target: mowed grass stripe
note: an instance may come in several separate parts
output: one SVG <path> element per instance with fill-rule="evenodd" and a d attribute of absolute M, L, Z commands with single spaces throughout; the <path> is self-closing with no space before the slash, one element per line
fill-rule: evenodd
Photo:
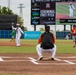
<path fill-rule="evenodd" d="M 56 13 L 59 14 L 68 14 L 69 12 L 69 6 L 68 8 L 67 4 L 57 4 L 56 7 Z"/>
<path fill-rule="evenodd" d="M 68 3 L 66 4 L 56 4 L 56 14 L 64 14 L 69 15 L 69 4 Z M 74 16 L 76 16 L 76 10 L 74 10 Z M 76 4 L 73 4 L 75 8 L 76 8 Z"/>

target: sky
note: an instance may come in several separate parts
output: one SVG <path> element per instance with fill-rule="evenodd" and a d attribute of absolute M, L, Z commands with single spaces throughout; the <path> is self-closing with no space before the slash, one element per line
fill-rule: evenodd
<path fill-rule="evenodd" d="M 30 13 L 31 15 L 31 0 L 10 0 L 10 8 L 13 12 L 19 15 L 20 15 L 20 10 L 21 9 L 17 8 L 21 6 L 18 4 L 23 4 L 23 7 L 26 7 L 22 9 L 24 10 L 22 10 L 23 12 L 24 26 L 28 28 L 29 31 L 33 31 L 34 30 L 33 25 L 30 24 L 30 22 L 31 18 L 30 20 L 31 16 Z M 51 26 L 51 30 L 55 31 L 56 30 L 61 30 L 59 31 L 63 30 L 63 26 L 62 25 L 54 26 L 55 25 Z M 8 2 L 9 0 L 0 0 L 0 6 L 4 7 L 3 6 L 9 7 L 8 6 Z M 45 27 L 42 25 L 39 25 L 35 28 L 37 28 L 37 32 L 40 28 Z M 67 27 L 69 26 L 65 27 L 69 30 L 71 30 Z M 56 27 L 56 28 L 55 29 L 55 27 Z"/>

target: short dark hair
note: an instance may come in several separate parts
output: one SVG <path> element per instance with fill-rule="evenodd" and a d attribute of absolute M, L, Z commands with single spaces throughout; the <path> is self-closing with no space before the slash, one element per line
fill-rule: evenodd
<path fill-rule="evenodd" d="M 50 31 L 50 26 L 45 26 L 45 31 L 48 32 Z"/>
<path fill-rule="evenodd" d="M 76 27 L 76 25 L 73 25 L 73 27 Z"/>

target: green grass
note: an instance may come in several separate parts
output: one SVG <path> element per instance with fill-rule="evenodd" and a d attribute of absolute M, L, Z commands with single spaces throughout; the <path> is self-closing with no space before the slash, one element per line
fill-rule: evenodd
<path fill-rule="evenodd" d="M 36 52 L 35 47 L 37 43 L 37 40 L 22 40 L 21 38 L 21 44 L 26 44 L 26 45 L 26 46 L 20 46 L 22 47 L 10 46 L 1 46 L 0 49 L 0 53 L 32 53 Z M 9 39 L 1 39 L 0 41 L 10 42 L 9 41 L 11 40 Z M 28 45 L 29 45 L 31 46 L 27 46 Z"/>
<path fill-rule="evenodd" d="M 57 40 L 57 44 L 56 42 L 57 48 L 57 53 L 75 53 L 76 55 L 76 48 L 73 48 L 73 41 L 71 40 Z"/>
<path fill-rule="evenodd" d="M 0 46 L 0 53 L 36 53 L 36 50 L 37 40 L 27 40 L 23 39 L 25 40 L 21 39 L 21 44 L 31 45 L 29 46 L 23 46 L 19 47 L 13 46 Z M 73 48 L 73 41 L 71 40 L 56 40 L 57 49 L 57 53 L 76 53 L 76 48 Z M 7 42 L 11 41 L 9 40 L 11 39 L 1 39 L 0 42 L 2 41 Z"/>
<path fill-rule="evenodd" d="M 64 14 L 69 15 L 69 4 L 68 3 L 66 4 L 56 4 L 56 14 Z M 73 4 L 75 8 L 76 8 L 76 4 Z M 76 12 L 74 12 L 74 15 L 76 15 Z M 74 11 L 76 11 L 75 9 Z"/>

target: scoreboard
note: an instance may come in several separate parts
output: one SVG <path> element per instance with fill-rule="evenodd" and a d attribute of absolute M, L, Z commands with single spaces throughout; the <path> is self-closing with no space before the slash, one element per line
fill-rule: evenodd
<path fill-rule="evenodd" d="M 76 23 L 76 0 L 31 0 L 31 25 L 42 25 L 46 24 L 49 25 L 71 25 Z M 71 15 L 73 16 L 70 16 Z"/>
<path fill-rule="evenodd" d="M 31 25 L 42 25 L 46 24 L 49 25 L 55 25 L 55 13 L 56 15 L 55 11 L 56 13 L 55 6 L 55 0 L 31 0 Z"/>

